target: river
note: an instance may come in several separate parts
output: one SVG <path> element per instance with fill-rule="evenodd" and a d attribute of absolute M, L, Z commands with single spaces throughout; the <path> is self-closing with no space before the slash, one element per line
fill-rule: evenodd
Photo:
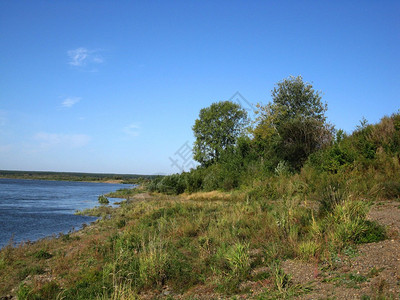
<path fill-rule="evenodd" d="M 6 245 L 12 239 L 14 243 L 19 243 L 23 241 L 34 241 L 54 234 L 65 233 L 75 229 L 80 229 L 83 225 L 95 221 L 95 217 L 73 215 L 75 211 L 93 207 L 99 205 L 97 200 L 98 196 L 122 188 L 132 187 L 127 185 L 102 183 L 34 180 L 12 179 L 0 179 L 0 248 Z"/>

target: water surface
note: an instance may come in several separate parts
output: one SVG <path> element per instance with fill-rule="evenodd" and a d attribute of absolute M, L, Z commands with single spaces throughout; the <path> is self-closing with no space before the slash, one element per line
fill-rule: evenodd
<path fill-rule="evenodd" d="M 0 248 L 7 244 L 12 237 L 14 242 L 18 243 L 22 241 L 32 241 L 59 233 L 66 233 L 72 230 L 81 228 L 83 224 L 87 224 L 95 220 L 95 217 L 73 215 L 75 211 L 96 206 L 98 196 L 122 188 L 127 188 L 127 185 L 117 184 L 79 182 L 34 180 L 12 179 L 0 179 Z"/>

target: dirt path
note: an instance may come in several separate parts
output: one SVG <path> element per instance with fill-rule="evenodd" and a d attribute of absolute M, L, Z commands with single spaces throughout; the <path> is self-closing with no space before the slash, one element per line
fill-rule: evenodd
<path fill-rule="evenodd" d="M 298 298 L 302 299 L 399 299 L 400 293 L 400 202 L 382 202 L 378 203 L 371 208 L 368 218 L 381 224 L 387 227 L 388 239 L 381 242 L 359 245 L 356 251 L 345 257 L 338 257 L 336 267 L 328 271 L 319 269 L 316 265 L 302 262 L 289 260 L 284 262 L 282 266 L 285 272 L 291 275 L 293 282 L 303 285 L 308 285 L 312 287 L 312 292 Z"/>

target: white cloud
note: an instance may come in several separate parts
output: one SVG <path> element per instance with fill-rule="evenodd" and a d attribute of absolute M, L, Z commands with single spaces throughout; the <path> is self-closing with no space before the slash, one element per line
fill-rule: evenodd
<path fill-rule="evenodd" d="M 34 135 L 34 140 L 36 140 L 41 148 L 50 148 L 59 146 L 65 148 L 80 148 L 88 144 L 91 139 L 90 136 L 83 134 L 57 134 L 53 133 L 39 132 Z"/>
<path fill-rule="evenodd" d="M 123 128 L 123 132 L 129 136 L 131 137 L 135 137 L 139 135 L 139 131 L 138 131 L 140 127 L 136 123 L 132 123 Z"/>
<path fill-rule="evenodd" d="M 70 58 L 69 64 L 75 66 L 80 66 L 84 65 L 86 60 L 88 57 L 88 50 L 85 48 L 76 48 L 78 49 L 70 50 L 68 51 L 68 55 Z"/>
<path fill-rule="evenodd" d="M 70 108 L 71 107 L 80 101 L 82 99 L 79 97 L 70 97 L 66 98 L 62 103 L 62 106 L 66 108 Z"/>
<path fill-rule="evenodd" d="M 86 48 L 82 47 L 76 49 L 70 50 L 67 53 L 69 57 L 69 64 L 76 67 L 83 67 L 92 64 L 100 64 L 104 62 L 104 61 L 103 57 L 99 54 L 99 50 L 90 50 Z"/>

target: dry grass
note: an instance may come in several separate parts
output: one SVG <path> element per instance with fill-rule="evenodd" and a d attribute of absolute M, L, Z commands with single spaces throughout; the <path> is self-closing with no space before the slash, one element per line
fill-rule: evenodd
<path fill-rule="evenodd" d="M 235 192 L 209 191 L 211 192 L 198 192 L 190 194 L 183 194 L 182 197 L 183 199 L 197 201 L 234 201 L 241 200 L 245 199 L 246 195 L 246 193 L 237 191 Z"/>

